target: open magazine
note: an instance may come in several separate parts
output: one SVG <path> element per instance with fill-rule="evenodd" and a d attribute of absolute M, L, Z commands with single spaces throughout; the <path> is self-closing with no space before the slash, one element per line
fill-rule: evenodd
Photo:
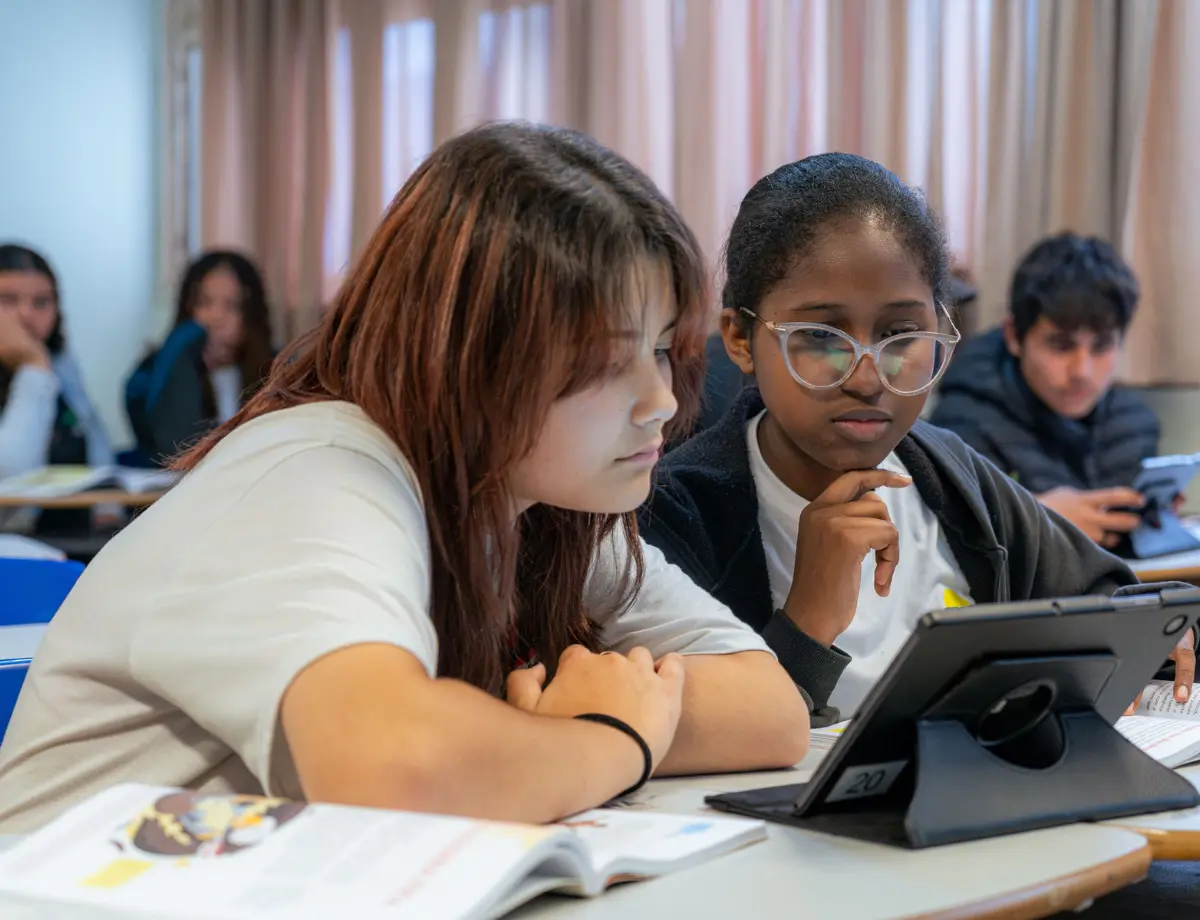
<path fill-rule="evenodd" d="M 304 803 L 262 796 L 222 795 L 130 784 L 113 788 L 82 803 L 0 856 L 0 915 L 15 907 L 22 917 L 108 918 L 117 916 L 217 920 L 368 918 L 492 918 L 550 890 L 593 897 L 615 882 L 630 881 L 681 869 L 766 837 L 763 822 L 733 818 L 607 810 L 592 810 L 556 825 L 532 826 L 434 815 Z"/>
<path fill-rule="evenodd" d="M 36 499 L 48 499 L 59 498 L 99 488 L 119 488 L 131 493 L 158 492 L 170 488 L 178 480 L 178 474 L 169 470 L 145 469 L 117 466 L 94 467 L 74 465 L 51 465 L 0 480 L 0 496 Z"/>
<path fill-rule="evenodd" d="M 1176 767 L 1200 761 L 1200 695 L 1194 690 L 1187 703 L 1179 703 L 1174 700 L 1174 684 L 1167 681 L 1152 681 L 1145 689 L 1135 715 L 1121 717 L 1115 727 L 1130 741 L 1167 767 Z"/>

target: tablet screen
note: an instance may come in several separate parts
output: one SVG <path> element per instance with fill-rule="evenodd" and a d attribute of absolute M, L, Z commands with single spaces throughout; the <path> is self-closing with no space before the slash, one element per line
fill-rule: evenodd
<path fill-rule="evenodd" d="M 1200 455 L 1180 455 L 1156 457 L 1143 461 L 1141 470 L 1133 485 L 1134 490 L 1140 493 L 1146 500 L 1144 512 L 1149 513 L 1155 510 L 1169 510 L 1176 495 L 1186 492 L 1200 464 Z"/>

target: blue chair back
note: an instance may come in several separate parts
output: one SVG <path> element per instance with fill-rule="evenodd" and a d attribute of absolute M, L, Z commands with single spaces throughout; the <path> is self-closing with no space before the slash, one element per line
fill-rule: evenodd
<path fill-rule="evenodd" d="M 67 596 L 84 568 L 81 562 L 15 558 L 0 558 L 0 626 L 48 623 Z"/>
<path fill-rule="evenodd" d="M 14 709 L 30 663 L 29 659 L 0 660 L 0 742 L 2 742 Z"/>

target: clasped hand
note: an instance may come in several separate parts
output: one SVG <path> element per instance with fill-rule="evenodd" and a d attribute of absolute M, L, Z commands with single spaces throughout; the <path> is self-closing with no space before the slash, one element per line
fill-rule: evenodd
<path fill-rule="evenodd" d="M 602 713 L 621 720 L 638 732 L 650 748 L 654 766 L 658 767 L 671 745 L 680 719 L 685 672 L 682 656 L 670 653 L 656 662 L 647 649 L 638 646 L 625 655 L 614 652 L 594 653 L 576 644 L 562 652 L 554 678 L 547 684 L 545 666 L 540 663 L 512 672 L 507 679 L 507 702 L 523 710 L 540 715 L 569 718 L 585 713 Z"/>

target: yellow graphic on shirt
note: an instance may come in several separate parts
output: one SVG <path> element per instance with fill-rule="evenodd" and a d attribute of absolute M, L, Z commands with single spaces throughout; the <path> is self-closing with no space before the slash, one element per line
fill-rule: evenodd
<path fill-rule="evenodd" d="M 950 588 L 944 588 L 943 593 L 943 605 L 946 609 L 972 606 L 971 602 Z"/>

